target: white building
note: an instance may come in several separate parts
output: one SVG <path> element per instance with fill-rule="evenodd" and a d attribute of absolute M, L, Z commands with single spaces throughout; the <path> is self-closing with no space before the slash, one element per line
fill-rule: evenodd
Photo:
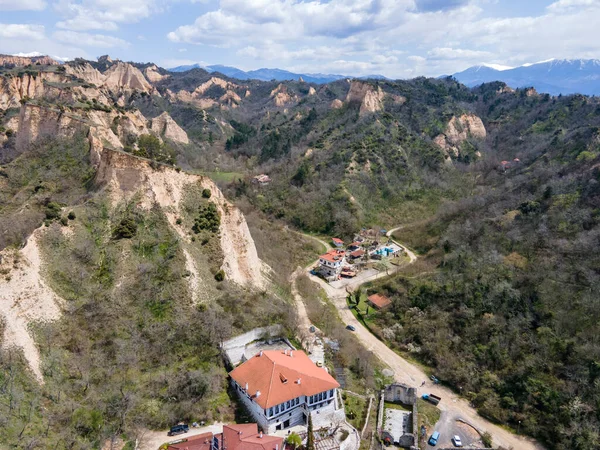
<path fill-rule="evenodd" d="M 306 425 L 309 413 L 313 418 L 314 423 L 325 424 L 330 417 L 332 422 L 338 410 L 336 391 L 340 384 L 323 368 L 317 367 L 303 351 L 277 351 L 262 351 L 230 372 L 233 385 L 241 399 L 265 433 L 271 433 L 298 425 Z"/>
<path fill-rule="evenodd" d="M 337 249 L 333 249 L 324 254 L 320 255 L 319 259 L 320 267 L 320 271 L 323 276 L 327 278 L 337 278 L 341 272 L 341 270 L 345 262 L 345 251 Z"/>

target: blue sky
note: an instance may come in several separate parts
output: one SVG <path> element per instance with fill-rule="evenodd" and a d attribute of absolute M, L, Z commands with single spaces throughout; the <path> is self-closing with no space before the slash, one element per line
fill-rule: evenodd
<path fill-rule="evenodd" d="M 83 57 L 90 59 L 106 54 L 125 60 L 156 63 L 164 67 L 195 63 L 232 65 L 246 70 L 264 67 L 275 67 L 301 72 L 357 75 L 382 74 L 392 78 L 448 74 L 482 63 L 512 66 L 554 58 L 600 58 L 600 0 L 163 0 L 0 0 L 0 53 L 11 54 L 37 52 L 63 58 Z"/>

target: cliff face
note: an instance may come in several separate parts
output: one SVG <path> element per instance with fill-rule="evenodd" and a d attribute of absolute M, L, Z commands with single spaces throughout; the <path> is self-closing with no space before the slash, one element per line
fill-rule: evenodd
<path fill-rule="evenodd" d="M 290 94 L 286 86 L 280 83 L 275 89 L 271 91 L 270 96 L 275 106 L 283 106 L 290 103 L 298 101 L 298 97 L 294 94 Z"/>
<path fill-rule="evenodd" d="M 166 111 L 159 116 L 153 119 L 151 127 L 152 131 L 159 136 L 162 136 L 173 141 L 185 144 L 189 144 L 189 139 L 186 133 L 171 117 Z"/>
<path fill-rule="evenodd" d="M 358 81 L 352 81 L 351 84 L 350 89 L 346 97 L 346 103 L 360 103 L 359 113 L 362 115 L 382 110 L 383 108 L 383 100 L 385 95 L 380 86 L 376 88 L 371 85 L 370 84 Z"/>
<path fill-rule="evenodd" d="M 71 137 L 78 131 L 86 129 L 86 125 L 83 120 L 75 116 L 57 109 L 28 104 L 22 106 L 19 117 L 17 139 L 17 146 L 22 147 L 41 138 L 53 136 L 62 137 Z"/>
<path fill-rule="evenodd" d="M 164 79 L 169 77 L 169 75 L 163 75 L 159 73 L 158 68 L 155 64 L 145 69 L 144 72 L 145 77 L 152 83 L 155 83 L 163 80 Z"/>
<path fill-rule="evenodd" d="M 146 79 L 140 70 L 133 66 L 119 61 L 108 69 L 104 74 L 105 78 L 104 85 L 113 92 L 119 92 L 125 89 L 134 89 L 145 92 L 150 92 L 152 88 L 151 84 Z"/>
<path fill-rule="evenodd" d="M 21 66 L 26 66 L 31 64 L 52 65 L 58 64 L 58 62 L 48 56 L 23 57 L 19 56 L 7 55 L 0 55 L 0 66 L 8 65 Z"/>
<path fill-rule="evenodd" d="M 173 101 L 180 101 L 193 104 L 202 109 L 206 109 L 216 105 L 226 106 L 236 108 L 242 100 L 235 90 L 244 90 L 246 98 L 251 92 L 244 87 L 227 81 L 217 77 L 213 77 L 201 84 L 193 91 L 181 90 L 177 92 L 167 91 L 167 97 Z M 206 96 L 207 91 L 215 86 L 217 86 L 226 91 L 217 99 Z"/>
<path fill-rule="evenodd" d="M 485 139 L 487 132 L 481 119 L 477 116 L 473 114 L 464 114 L 459 117 L 453 116 L 448 123 L 444 134 L 437 135 L 434 139 L 434 143 L 440 147 L 448 156 L 452 155 L 457 158 L 460 154 L 460 145 L 470 137 L 478 139 Z"/>

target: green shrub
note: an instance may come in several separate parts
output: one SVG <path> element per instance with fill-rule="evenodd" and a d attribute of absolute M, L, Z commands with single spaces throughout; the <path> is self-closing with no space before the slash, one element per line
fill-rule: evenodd
<path fill-rule="evenodd" d="M 67 217 L 64 217 L 64 216 L 60 218 L 60 222 L 62 226 L 66 226 L 68 225 L 68 221 Z"/>
<path fill-rule="evenodd" d="M 224 280 L 225 276 L 225 274 L 223 270 L 219 270 L 215 275 L 214 277 L 216 281 L 220 282 Z"/>
<path fill-rule="evenodd" d="M 176 220 L 176 224 L 179 225 L 183 224 L 182 223 L 182 219 L 181 218 L 177 218 Z"/>
<path fill-rule="evenodd" d="M 220 216 L 215 204 L 213 202 L 209 202 L 206 206 L 201 206 L 198 216 L 195 220 L 194 226 L 192 228 L 195 233 L 198 233 L 203 230 L 209 231 L 214 233 L 218 232 L 220 224 Z"/>
<path fill-rule="evenodd" d="M 482 441 L 485 448 L 492 448 L 492 444 L 493 444 L 491 435 L 489 432 L 485 432 L 482 436 Z"/>
<path fill-rule="evenodd" d="M 76 215 L 75 215 L 74 211 L 70 211 L 67 216 L 69 220 L 74 220 L 76 219 Z"/>
<path fill-rule="evenodd" d="M 211 198 L 211 191 L 208 189 L 203 189 L 202 193 L 202 197 L 207 199 Z"/>
<path fill-rule="evenodd" d="M 45 215 L 47 220 L 54 220 L 59 218 L 61 209 L 60 205 L 55 202 L 49 202 L 46 206 Z"/>
<path fill-rule="evenodd" d="M 135 221 L 132 217 L 126 217 L 121 220 L 118 226 L 114 229 L 113 234 L 114 239 L 124 239 L 122 238 L 129 239 L 136 235 L 137 229 L 137 225 Z"/>

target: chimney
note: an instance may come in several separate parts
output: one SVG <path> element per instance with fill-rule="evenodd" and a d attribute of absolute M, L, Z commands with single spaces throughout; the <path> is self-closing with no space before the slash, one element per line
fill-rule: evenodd
<path fill-rule="evenodd" d="M 279 446 L 277 443 L 275 446 L 275 450 L 279 450 Z"/>
<path fill-rule="evenodd" d="M 262 357 L 263 356 L 263 352 L 262 349 L 259 353 L 259 357 Z"/>
<path fill-rule="evenodd" d="M 286 348 L 284 351 L 284 355 L 285 355 L 289 354 L 287 353 L 288 351 Z"/>
<path fill-rule="evenodd" d="M 300 385 L 301 383 L 301 378 L 298 378 L 297 380 L 297 384 Z"/>
<path fill-rule="evenodd" d="M 248 382 L 246 382 L 245 385 L 245 391 L 248 391 L 249 387 Z"/>
<path fill-rule="evenodd" d="M 258 398 L 261 394 L 262 393 L 258 390 L 257 389 L 255 397 Z"/>
<path fill-rule="evenodd" d="M 261 430 L 258 437 L 261 439 L 263 438 L 263 433 Z"/>
<path fill-rule="evenodd" d="M 293 352 L 291 349 L 289 355 L 291 357 L 293 357 Z"/>

